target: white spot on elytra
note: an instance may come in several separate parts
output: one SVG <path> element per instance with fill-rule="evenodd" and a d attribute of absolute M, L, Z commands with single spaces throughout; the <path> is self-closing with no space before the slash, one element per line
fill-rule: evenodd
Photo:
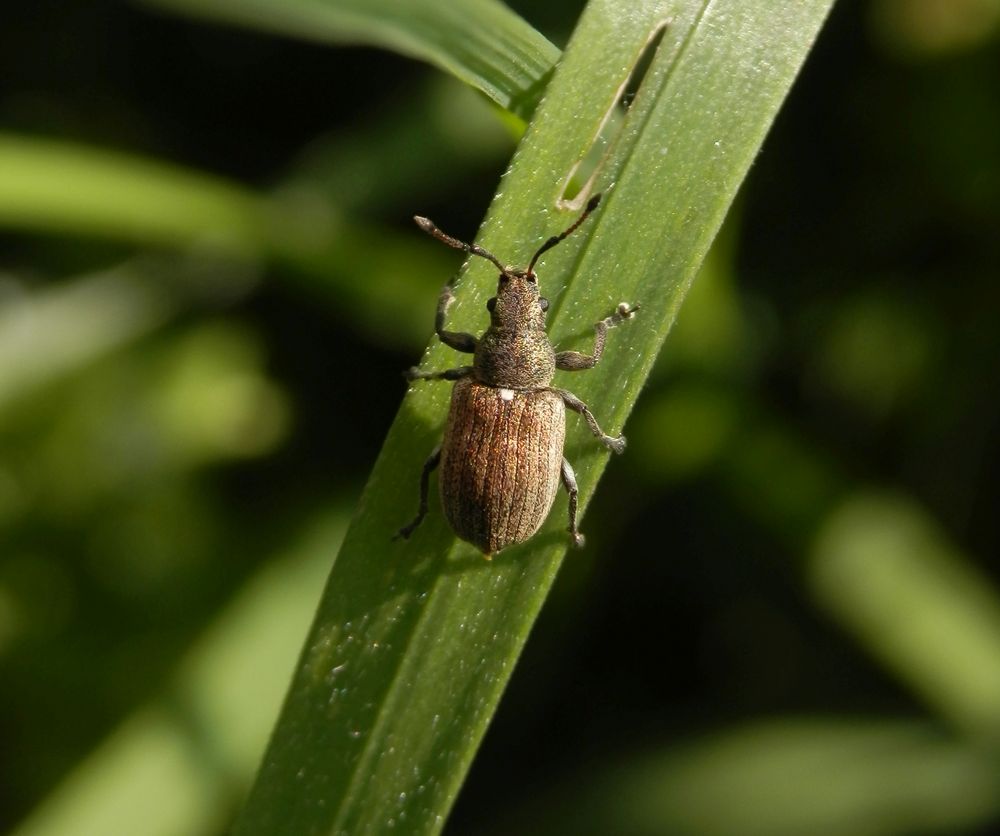
<path fill-rule="evenodd" d="M 510 389 L 500 388 L 499 392 L 500 398 L 504 401 L 512 401 L 514 397 L 514 391 Z"/>

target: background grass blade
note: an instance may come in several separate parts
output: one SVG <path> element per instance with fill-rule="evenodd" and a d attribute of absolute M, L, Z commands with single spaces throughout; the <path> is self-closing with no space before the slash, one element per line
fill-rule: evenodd
<path fill-rule="evenodd" d="M 650 834 L 702 834 L 714 836 L 799 836 L 804 833 L 843 836 L 858 834 L 858 820 L 877 821 L 866 833 L 967 832 L 986 821 L 997 805 L 990 757 L 970 744 L 942 737 L 935 725 L 907 720 L 879 720 L 816 716 L 787 717 L 730 728 L 694 742 L 681 743 L 625 762 L 602 762 L 594 778 L 585 771 L 560 782 L 544 799 L 515 812 L 483 836 L 539 836 L 558 832 L 586 836 L 604 836 L 609 833 Z"/>
<path fill-rule="evenodd" d="M 500 106 L 524 118 L 530 116 L 559 55 L 559 49 L 506 6 L 496 0 L 146 0 L 142 2 L 189 14 L 328 43 L 349 43 L 379 46 L 426 61 L 482 91 Z"/>
<path fill-rule="evenodd" d="M 409 394 L 384 446 L 330 578 L 272 742 L 236 832 L 240 834 L 380 832 L 402 827 L 412 834 L 439 831 L 566 549 L 563 501 L 537 539 L 488 563 L 450 535 L 436 510 L 409 543 L 389 543 L 390 534 L 413 512 L 420 464 L 439 434 L 448 394 L 445 387 L 424 386 Z M 551 333 L 562 346 L 588 344 L 591 324 L 622 299 L 643 303 L 643 314 L 613 336 L 601 368 L 565 383 L 590 402 L 609 431 L 619 430 L 640 389 L 683 297 L 831 4 L 826 0 L 790 4 L 781 10 L 762 2 L 676 3 L 597 0 L 588 7 L 486 220 L 480 241 L 506 260 L 522 260 L 539 240 L 564 226 L 571 213 L 556 211 L 568 172 L 587 153 L 629 70 L 658 26 L 671 22 L 625 123 L 597 172 L 597 187 L 610 191 L 600 211 L 578 235 L 548 255 L 538 272 L 552 302 Z M 481 330 L 484 300 L 493 292 L 493 270 L 474 263 L 463 274 L 451 320 L 455 329 Z M 567 452 L 576 467 L 585 504 L 607 459 L 580 426 L 571 429 Z M 434 344 L 425 361 L 435 369 L 457 364 L 452 353 Z"/>
<path fill-rule="evenodd" d="M 144 704 L 123 721 L 107 740 L 72 772 L 34 815 L 17 827 L 14 836 L 105 836 L 110 833 L 142 833 L 148 836 L 192 836 L 216 832 L 218 812 L 213 796 L 229 791 L 233 781 L 249 780 L 252 761 L 265 739 L 269 712 L 280 704 L 282 682 L 291 668 L 290 658 L 307 620 L 303 610 L 314 603 L 328 552 L 339 543 L 345 524 L 337 512 L 326 512 L 304 520 L 294 542 L 244 588 L 189 651 L 162 697 Z M 251 691 L 254 699 L 240 698 Z"/>
<path fill-rule="evenodd" d="M 0 133 L 0 225 L 23 230 L 46 229 L 70 234 L 105 236 L 145 244 L 177 246 L 204 246 L 240 257 L 255 253 L 266 230 L 266 202 L 248 189 L 226 179 L 163 162 L 71 143 Z"/>

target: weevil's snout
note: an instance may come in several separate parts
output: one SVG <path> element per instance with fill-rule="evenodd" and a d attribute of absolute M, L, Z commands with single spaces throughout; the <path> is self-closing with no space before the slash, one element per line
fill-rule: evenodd
<path fill-rule="evenodd" d="M 532 271 L 521 269 L 508 269 L 498 277 L 497 296 L 514 299 L 535 300 L 539 299 L 539 293 L 537 275 Z"/>

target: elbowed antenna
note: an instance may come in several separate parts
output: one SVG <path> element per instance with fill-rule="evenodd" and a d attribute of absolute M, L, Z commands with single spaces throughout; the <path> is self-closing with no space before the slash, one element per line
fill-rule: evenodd
<path fill-rule="evenodd" d="M 582 214 L 572 225 L 559 235 L 550 238 L 544 242 L 534 255 L 531 260 L 527 269 L 528 274 L 533 273 L 533 268 L 539 257 L 545 252 L 558 244 L 576 230 L 597 207 L 601 199 L 601 193 L 598 193 L 589 200 Z"/>
<path fill-rule="evenodd" d="M 503 274 L 508 273 L 508 268 L 504 265 L 492 254 L 480 246 L 463 242 L 444 233 L 429 219 L 421 216 L 414 216 L 414 220 L 421 229 L 449 246 L 487 259 L 496 265 Z"/>

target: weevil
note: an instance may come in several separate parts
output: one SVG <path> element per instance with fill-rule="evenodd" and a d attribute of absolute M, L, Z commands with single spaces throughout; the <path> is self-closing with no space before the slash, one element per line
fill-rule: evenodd
<path fill-rule="evenodd" d="M 424 372 L 413 366 L 405 375 L 408 380 L 442 380 L 455 381 L 443 439 L 424 464 L 420 480 L 419 510 L 415 518 L 395 535 L 407 539 L 427 515 L 430 474 L 440 466 L 439 488 L 445 515 L 456 535 L 476 546 L 487 558 L 506 547 L 526 541 L 541 527 L 553 504 L 560 482 L 568 493 L 569 534 L 574 545 L 581 548 L 585 541 L 577 526 L 578 489 L 574 470 L 563 454 L 566 407 L 582 415 L 594 435 L 612 452 L 623 453 L 626 439 L 605 434 L 587 405 L 571 392 L 551 385 L 555 370 L 576 371 L 593 368 L 602 356 L 608 330 L 631 318 L 640 306 L 620 303 L 614 313 L 596 323 L 592 354 L 553 349 L 544 326 L 549 303 L 540 293 L 534 268 L 540 256 L 574 232 L 599 205 L 600 193 L 591 198 L 579 218 L 561 234 L 550 237 L 536 250 L 526 269 L 506 266 L 484 248 L 452 238 L 425 217 L 413 218 L 422 230 L 449 246 L 489 260 L 500 270 L 496 295 L 487 302 L 491 323 L 481 337 L 445 330 L 445 317 L 454 299 L 454 277 L 442 288 L 436 311 L 435 332 L 443 343 L 458 351 L 474 355 L 472 364 L 438 372 Z"/>

